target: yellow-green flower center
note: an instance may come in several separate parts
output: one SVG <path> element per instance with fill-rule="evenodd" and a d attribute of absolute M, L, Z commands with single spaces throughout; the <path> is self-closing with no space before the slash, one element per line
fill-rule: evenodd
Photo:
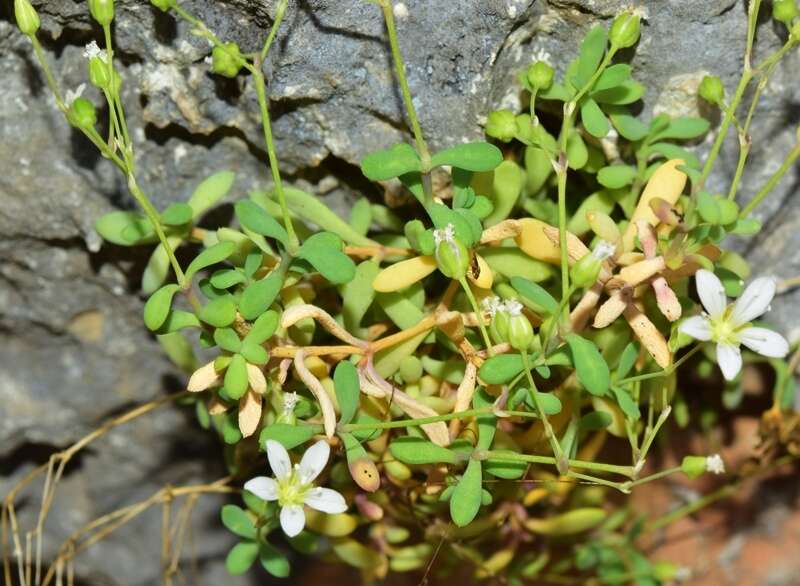
<path fill-rule="evenodd" d="M 285 478 L 277 480 L 278 486 L 278 502 L 281 507 L 296 505 L 301 506 L 304 504 L 307 494 L 312 487 L 312 484 L 302 484 L 299 477 L 297 470 L 294 470 Z"/>

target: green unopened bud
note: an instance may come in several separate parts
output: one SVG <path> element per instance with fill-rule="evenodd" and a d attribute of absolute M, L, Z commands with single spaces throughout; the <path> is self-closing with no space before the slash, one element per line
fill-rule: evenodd
<path fill-rule="evenodd" d="M 453 224 L 448 224 L 445 228 L 434 230 L 435 256 L 439 269 L 446 277 L 454 279 L 462 279 L 465 275 L 470 264 L 469 253 L 466 247 L 456 238 Z"/>
<path fill-rule="evenodd" d="M 488 117 L 485 129 L 486 134 L 503 142 L 508 142 L 514 138 L 516 133 L 516 125 L 514 113 L 509 110 L 498 110 L 490 113 Z"/>
<path fill-rule="evenodd" d="M 717 453 L 708 457 L 698 456 L 688 456 L 684 457 L 681 466 L 682 471 L 690 478 L 694 479 L 707 472 L 715 474 L 723 474 L 725 471 L 724 463 L 722 459 Z"/>
<path fill-rule="evenodd" d="M 89 6 L 92 17 L 102 26 L 106 26 L 110 25 L 114 17 L 114 0 L 89 0 Z"/>
<path fill-rule="evenodd" d="M 151 4 L 157 8 L 164 12 L 168 11 L 176 5 L 175 0 L 150 0 Z"/>
<path fill-rule="evenodd" d="M 508 300 L 505 305 L 508 316 L 508 343 L 515 349 L 519 351 L 527 351 L 533 341 L 533 329 L 528 319 L 522 312 L 522 306 L 517 300 Z"/>
<path fill-rule="evenodd" d="M 238 44 L 231 42 L 219 46 L 215 46 L 212 51 L 212 70 L 216 73 L 223 76 L 231 78 L 235 77 L 242 68 L 243 62 Z"/>
<path fill-rule="evenodd" d="M 504 304 L 497 296 L 484 298 L 482 302 L 483 309 L 490 317 L 489 333 L 493 340 L 498 344 L 507 342 L 508 338 L 508 329 L 509 317 Z"/>
<path fill-rule="evenodd" d="M 773 0 L 773 18 L 787 25 L 789 25 L 794 18 L 798 16 L 798 8 L 795 0 Z"/>
<path fill-rule="evenodd" d="M 32 5 L 29 0 L 15 0 L 14 4 L 15 16 L 19 29 L 24 34 L 30 36 L 35 34 L 38 30 L 40 26 L 40 19 L 38 13 Z"/>
<path fill-rule="evenodd" d="M 615 246 L 604 241 L 600 241 L 592 252 L 581 257 L 578 261 L 574 263 L 570 270 L 570 277 L 571 281 L 576 287 L 581 288 L 591 286 L 596 282 L 602 267 L 603 261 L 612 256 L 615 251 Z"/>
<path fill-rule="evenodd" d="M 552 85 L 554 74 L 554 69 L 547 63 L 541 60 L 534 63 L 528 68 L 526 76 L 529 84 L 534 88 L 544 90 L 548 89 Z"/>
<path fill-rule="evenodd" d="M 619 48 L 627 48 L 632 46 L 639 40 L 641 25 L 641 16 L 634 11 L 625 11 L 618 15 L 615 19 L 609 31 L 609 39 L 613 45 Z"/>
<path fill-rule="evenodd" d="M 724 87 L 720 78 L 712 75 L 708 75 L 703 77 L 698 90 L 699 95 L 705 100 L 713 104 L 721 104 L 724 99 Z"/>
<path fill-rule="evenodd" d="M 77 97 L 72 102 L 69 108 L 68 116 L 70 123 L 79 128 L 84 129 L 93 128 L 97 121 L 96 110 L 92 102 L 87 99 L 81 97 Z"/>

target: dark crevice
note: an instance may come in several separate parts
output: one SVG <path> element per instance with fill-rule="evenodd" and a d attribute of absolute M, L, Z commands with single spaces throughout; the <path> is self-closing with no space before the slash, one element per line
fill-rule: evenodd
<path fill-rule="evenodd" d="M 160 146 L 164 146 L 170 139 L 176 139 L 196 146 L 200 145 L 210 150 L 225 138 L 237 138 L 243 142 L 252 156 L 263 162 L 267 162 L 268 158 L 265 150 L 251 141 L 241 129 L 228 126 L 220 126 L 209 133 L 196 133 L 177 123 L 174 122 L 162 127 L 149 123 L 144 126 L 145 138 L 154 142 Z"/>
<path fill-rule="evenodd" d="M 0 459 L 0 476 L 8 477 L 25 464 L 37 466 L 47 463 L 52 456 L 66 449 L 66 447 L 42 442 L 29 441 L 19 445 L 13 450 Z M 69 461 L 64 469 L 63 476 L 68 476 L 81 468 L 83 458 L 90 453 L 86 450 L 75 454 Z"/>

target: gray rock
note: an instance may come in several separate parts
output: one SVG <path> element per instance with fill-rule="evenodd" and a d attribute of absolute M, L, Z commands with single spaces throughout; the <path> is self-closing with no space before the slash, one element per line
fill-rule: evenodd
<path fill-rule="evenodd" d="M 136 290 L 146 253 L 101 245 L 91 226 L 99 216 L 115 208 L 134 209 L 120 175 L 65 123 L 45 88 L 28 43 L 8 21 L 0 20 L 0 164 L 0 406 L 0 456 L 9 475 L 0 484 L 5 490 L 46 455 L 70 444 L 109 416 L 180 385 L 180 379 L 141 323 L 142 300 Z M 325 199 L 340 210 L 366 185 L 356 165 L 367 152 L 410 138 L 390 59 L 379 8 L 360 0 L 301 0 L 292 4 L 264 71 L 269 79 L 277 149 L 288 180 L 338 185 Z M 187 197 L 200 179 L 221 168 L 237 172 L 234 198 L 270 181 L 256 103 L 249 81 L 212 78 L 205 60 L 209 48 L 184 25 L 139 0 L 119 0 L 115 32 L 126 106 L 137 149 L 139 182 L 160 208 Z M 513 77 L 544 50 L 561 66 L 577 53 L 578 40 L 595 22 L 607 23 L 625 2 L 614 0 L 406 0 L 407 14 L 398 11 L 398 27 L 410 85 L 426 137 L 434 150 L 481 137 L 482 118 L 493 108 L 515 104 L 519 90 Z M 210 481 L 222 474 L 220 446 L 191 424 L 191 414 L 168 408 L 116 432 L 85 454 L 65 481 L 48 530 L 48 554 L 69 531 L 101 514 L 149 495 L 165 484 Z M 735 88 L 744 42 L 746 17 L 743 1 L 678 2 L 649 0 L 642 43 L 631 53 L 637 77 L 649 87 L 645 112 L 693 110 L 693 89 L 705 71 L 720 75 L 730 93 Z M 790 74 L 800 69 L 797 52 L 777 71 L 765 94 L 754 133 L 755 149 L 739 195 L 742 202 L 753 196 L 794 143 L 800 93 Z M 151 584 L 157 582 L 160 525 L 157 511 L 120 530 L 79 559 L 77 571 L 89 584 Z M 736 245 L 754 261 L 755 272 L 790 277 L 800 274 L 798 215 L 792 198 L 800 177 L 794 169 L 756 213 L 768 228 L 760 238 Z M 34 1 L 41 12 L 45 50 L 62 88 L 76 88 L 86 77 L 83 46 L 97 35 L 83 4 L 68 0 Z M 228 0 L 184 4 L 223 38 L 237 41 L 246 52 L 259 49 L 274 15 L 275 1 Z M 196 537 L 207 581 L 222 583 L 219 564 L 230 541 L 215 519 L 221 499 L 207 498 L 199 509 Z M 776 299 L 772 320 L 788 333 L 797 325 L 798 291 Z M 735 136 L 730 136 L 710 187 L 725 191 L 738 157 Z M 758 58 L 782 43 L 780 31 L 768 20 L 759 27 Z M 32 509 L 22 510 L 23 520 L 31 520 Z"/>

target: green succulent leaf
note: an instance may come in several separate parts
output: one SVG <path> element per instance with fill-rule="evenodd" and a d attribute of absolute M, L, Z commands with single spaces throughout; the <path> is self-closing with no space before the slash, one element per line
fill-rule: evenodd
<path fill-rule="evenodd" d="M 589 81 L 596 71 L 605 53 L 607 42 L 607 30 L 601 25 L 596 25 L 587 33 L 581 45 L 575 75 L 573 79 L 576 88 L 583 88 Z"/>
<path fill-rule="evenodd" d="M 317 433 L 321 432 L 321 426 L 307 425 L 293 425 L 281 423 L 275 423 L 264 428 L 260 434 L 259 439 L 259 446 L 264 451 L 266 440 L 271 439 L 280 443 L 288 450 L 295 448 L 306 443 Z"/>
<path fill-rule="evenodd" d="M 232 575 L 239 575 L 243 574 L 252 566 L 259 554 L 259 545 L 254 541 L 242 541 L 233 547 L 228 554 L 225 561 L 225 565 L 228 572 Z"/>
<path fill-rule="evenodd" d="M 455 488 L 450 499 L 450 514 L 453 521 L 458 527 L 463 527 L 472 522 L 480 509 L 482 497 L 482 468 L 480 460 L 470 459 L 465 471 Z"/>
<path fill-rule="evenodd" d="M 239 304 L 239 311 L 245 319 L 250 320 L 255 319 L 264 313 L 274 302 L 283 286 L 283 275 L 278 271 L 274 271 L 264 278 L 260 280 L 253 282 L 244 289 Z"/>
<path fill-rule="evenodd" d="M 591 97 L 600 104 L 625 105 L 635 102 L 642 98 L 645 92 L 645 87 L 638 82 L 631 80 L 627 80 L 622 83 L 612 88 L 591 93 Z"/>
<path fill-rule="evenodd" d="M 98 219 L 95 224 L 95 230 L 106 241 L 122 246 L 131 246 L 154 241 L 156 237 L 154 230 L 146 217 L 142 213 L 126 211 L 116 211 L 105 215 Z"/>
<path fill-rule="evenodd" d="M 334 372 L 334 383 L 336 396 L 339 406 L 341 415 L 340 420 L 340 425 L 345 425 L 351 421 L 358 409 L 360 398 L 360 384 L 357 370 L 353 364 L 347 361 L 340 361 Z"/>
<path fill-rule="evenodd" d="M 142 291 L 146 294 L 151 294 L 163 285 L 169 273 L 171 267 L 169 257 L 165 248 L 161 242 L 154 249 L 143 272 L 142 279 Z M 167 243 L 173 251 L 182 243 L 181 237 L 171 236 L 167 238 Z"/>
<path fill-rule="evenodd" d="M 672 139 L 683 140 L 693 139 L 702 136 L 709 130 L 710 124 L 706 119 L 698 117 L 681 117 L 670 120 L 668 125 L 662 130 L 652 135 L 650 140 L 653 142 Z"/>
<path fill-rule="evenodd" d="M 274 334 L 277 328 L 279 321 L 279 316 L 277 312 L 273 310 L 269 310 L 259 316 L 253 324 L 250 330 L 244 338 L 244 342 L 249 343 L 262 344 Z"/>
<path fill-rule="evenodd" d="M 221 510 L 221 519 L 226 528 L 235 534 L 246 539 L 255 540 L 257 535 L 255 524 L 246 511 L 238 506 L 231 504 L 227 504 Z"/>
<path fill-rule="evenodd" d="M 195 314 L 190 312 L 179 310 L 171 310 L 168 314 L 164 322 L 157 331 L 158 335 L 163 335 L 173 333 L 186 328 L 201 327 L 201 323 Z"/>
<path fill-rule="evenodd" d="M 193 210 L 193 216 L 196 218 L 221 200 L 230 191 L 235 179 L 235 174 L 230 171 L 221 171 L 210 176 L 200 183 L 194 191 L 187 203 Z"/>
<path fill-rule="evenodd" d="M 421 170 L 420 160 L 414 149 L 408 144 L 402 143 L 393 146 L 389 149 L 371 153 L 364 158 L 361 163 L 361 170 L 367 178 L 373 181 L 384 181 L 408 173 Z"/>
<path fill-rule="evenodd" d="M 594 343 L 576 334 L 569 334 L 566 339 L 571 351 L 574 364 L 576 368 L 578 379 L 585 388 L 592 394 L 596 396 L 603 396 L 607 391 L 610 384 L 610 373 L 607 364 Z"/>
<path fill-rule="evenodd" d="M 281 243 L 285 249 L 288 245 L 288 235 L 285 229 L 271 216 L 261 207 L 251 200 L 243 200 L 236 203 L 235 208 L 235 213 L 240 224 L 245 228 L 260 235 L 274 239 Z"/>
<path fill-rule="evenodd" d="M 503 161 L 502 152 L 494 145 L 484 142 L 475 142 L 455 146 L 437 153 L 432 156 L 431 162 L 433 166 L 449 165 L 464 170 L 476 172 L 485 172 L 494 169 Z"/>
<path fill-rule="evenodd" d="M 229 352 L 238 352 L 241 348 L 241 340 L 235 330 L 231 328 L 220 328 L 215 330 L 213 338 L 217 345 Z"/>
<path fill-rule="evenodd" d="M 488 384 L 503 384 L 508 382 L 523 371 L 523 363 L 521 355 L 517 354 L 504 354 L 492 357 L 489 357 L 479 369 L 479 377 Z"/>
<path fill-rule="evenodd" d="M 457 460 L 456 453 L 449 449 L 435 444 L 421 437 L 408 436 L 404 436 L 393 440 L 389 446 L 389 449 L 392 455 L 403 463 L 413 465 L 422 465 L 440 463 L 454 464 Z"/>
<path fill-rule="evenodd" d="M 270 574 L 278 578 L 287 578 L 290 574 L 291 568 L 288 560 L 285 555 L 272 545 L 266 542 L 259 543 L 259 560 L 263 568 Z"/>
<path fill-rule="evenodd" d="M 198 316 L 202 321 L 211 325 L 217 328 L 223 328 L 229 326 L 234 320 L 236 316 L 236 303 L 232 296 L 224 296 L 211 301 L 202 308 Z"/>
<path fill-rule="evenodd" d="M 610 130 L 610 125 L 607 118 L 598 105 L 593 99 L 589 98 L 584 101 L 580 111 L 583 125 L 590 134 L 598 138 L 604 138 Z"/>
<path fill-rule="evenodd" d="M 298 253 L 298 257 L 305 259 L 324 277 L 333 284 L 341 284 L 349 282 L 355 277 L 356 267 L 352 259 L 342 252 L 342 240 L 336 235 L 329 232 L 322 232 L 313 235 L 303 243 Z"/>
<path fill-rule="evenodd" d="M 225 390 L 232 399 L 237 400 L 244 396 L 248 388 L 247 362 L 243 356 L 238 354 L 234 354 L 225 372 L 224 383 Z"/>
<path fill-rule="evenodd" d="M 616 87 L 630 78 L 632 67 L 628 64 L 615 64 L 606 68 L 593 85 L 592 90 L 597 91 L 607 90 Z"/>
<path fill-rule="evenodd" d="M 202 251 L 190 264 L 185 273 L 186 281 L 191 281 L 195 274 L 199 271 L 205 268 L 223 261 L 227 259 L 230 255 L 234 253 L 236 249 L 235 243 L 228 241 L 222 241 Z"/>
<path fill-rule="evenodd" d="M 489 474 L 498 478 L 510 480 L 518 479 L 522 477 L 527 469 L 528 464 L 524 462 L 491 458 L 483 462 L 483 470 Z M 495 450 L 494 453 L 499 454 L 507 453 L 512 456 L 518 453 L 510 450 Z"/>
<path fill-rule="evenodd" d="M 181 226 L 190 222 L 193 216 L 193 210 L 188 204 L 180 202 L 168 206 L 160 215 L 161 223 L 167 226 Z"/>
<path fill-rule="evenodd" d="M 512 277 L 511 284 L 517 293 L 533 304 L 536 311 L 542 315 L 555 315 L 559 310 L 559 303 L 541 286 L 529 280 L 519 277 Z"/>
<path fill-rule="evenodd" d="M 146 326 L 152 331 L 156 331 L 163 325 L 167 318 L 170 311 L 173 298 L 179 287 L 173 283 L 162 287 L 152 294 L 146 303 L 144 309 L 144 321 Z"/>
<path fill-rule="evenodd" d="M 600 184 L 611 189 L 618 189 L 630 184 L 636 179 L 637 171 L 635 167 L 626 165 L 612 165 L 601 168 L 598 173 L 597 179 Z"/>

